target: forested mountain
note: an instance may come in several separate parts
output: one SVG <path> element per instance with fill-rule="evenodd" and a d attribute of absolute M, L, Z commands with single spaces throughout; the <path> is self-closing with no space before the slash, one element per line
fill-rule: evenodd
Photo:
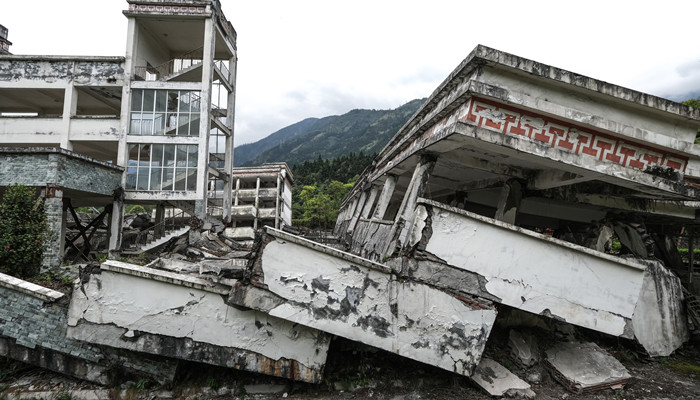
<path fill-rule="evenodd" d="M 416 99 L 393 110 L 368 110 L 356 109 L 342 115 L 322 118 L 309 118 L 280 130 L 257 142 L 236 147 L 234 151 L 234 161 L 236 166 L 247 166 L 260 165 L 266 162 L 286 162 L 291 166 L 308 161 L 315 161 L 318 157 L 333 158 L 352 153 L 374 154 L 378 153 L 403 124 L 416 112 L 426 99 Z"/>

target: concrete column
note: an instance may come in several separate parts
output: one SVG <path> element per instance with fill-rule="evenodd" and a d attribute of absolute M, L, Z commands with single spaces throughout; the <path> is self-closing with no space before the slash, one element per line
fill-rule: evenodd
<path fill-rule="evenodd" d="M 356 208 L 353 214 L 349 224 L 346 232 L 354 231 L 357 222 L 364 207 L 367 198 L 367 194 L 364 190 L 361 194 L 356 206 Z"/>
<path fill-rule="evenodd" d="M 73 149 L 72 143 L 70 139 L 70 134 L 72 117 L 76 115 L 77 109 L 77 91 L 72 83 L 65 88 L 64 95 L 64 102 L 62 118 L 62 130 L 63 130 L 60 141 L 60 147 L 64 149 L 71 150 Z"/>
<path fill-rule="evenodd" d="M 43 272 L 50 268 L 60 266 L 63 260 L 65 242 L 66 222 L 65 224 L 66 214 L 63 203 L 63 195 L 61 189 L 56 189 L 54 193 L 45 193 L 44 208 L 50 233 L 44 244 L 44 251 L 41 271 Z"/>
<path fill-rule="evenodd" d="M 361 218 L 365 219 L 369 216 L 369 212 L 370 212 L 378 194 L 378 189 L 377 187 L 373 185 L 371 189 L 369 197 L 364 207 L 360 216 Z"/>
<path fill-rule="evenodd" d="M 195 204 L 202 203 L 198 208 L 196 205 L 196 216 L 201 219 L 205 219 L 207 210 L 207 196 L 208 174 L 209 152 L 209 135 L 211 120 L 213 70 L 214 69 L 215 29 L 212 17 L 205 19 L 203 51 L 201 91 L 201 105 L 202 109 L 200 123 L 199 151 L 197 177 L 197 200 Z"/>
<path fill-rule="evenodd" d="M 503 186 L 496 213 L 494 218 L 501 221 L 514 225 L 516 221 L 517 213 L 519 207 L 522 199 L 522 188 L 520 183 L 514 179 L 509 179 Z"/>
<path fill-rule="evenodd" d="M 233 205 L 236 206 L 240 205 L 239 204 L 239 197 L 240 183 L 240 179 L 236 179 L 235 190 L 234 197 L 234 201 Z"/>
<path fill-rule="evenodd" d="M 110 222 L 109 245 L 108 249 L 110 258 L 118 258 L 121 247 L 123 218 L 124 212 L 123 191 L 118 190 L 119 194 L 114 200 L 112 204 L 112 212 L 110 216 Z"/>
<path fill-rule="evenodd" d="M 225 150 L 224 173 L 228 180 L 224 182 L 223 211 L 223 218 L 226 223 L 231 222 L 232 187 L 233 183 L 232 176 L 232 171 L 234 163 L 234 152 L 235 138 L 234 134 L 235 108 L 235 90 L 236 59 L 234 55 L 229 61 L 229 75 L 227 78 L 232 87 L 232 91 L 228 93 L 227 106 L 227 112 L 226 125 L 231 134 L 225 138 Z"/>
<path fill-rule="evenodd" d="M 259 176 L 256 181 L 255 199 L 254 202 L 254 229 L 258 229 L 258 218 L 259 212 L 258 214 L 259 202 L 259 201 L 260 179 Z"/>
<path fill-rule="evenodd" d="M 393 175 L 388 175 L 385 182 L 380 195 L 377 206 L 372 218 L 375 219 L 383 219 L 389 204 L 394 191 L 397 179 L 397 176 Z"/>
<path fill-rule="evenodd" d="M 281 194 L 280 190 L 281 182 L 281 178 L 279 174 L 278 173 L 276 184 L 276 192 L 275 213 L 275 228 L 279 230 L 280 224 L 281 215 L 280 204 L 280 200 Z"/>
<path fill-rule="evenodd" d="M 154 238 L 160 238 L 165 236 L 165 228 L 164 224 L 165 220 L 165 205 L 162 203 L 158 203 L 156 207 L 156 211 L 155 224 L 156 224 L 154 232 Z"/>
<path fill-rule="evenodd" d="M 419 161 L 415 167 L 413 175 L 398 211 L 393 225 L 391 229 L 390 240 L 387 247 L 384 252 L 385 257 L 391 255 L 397 247 L 403 246 L 405 240 L 412 227 L 413 221 L 413 215 L 417 202 L 418 197 L 422 196 L 436 162 L 436 156 L 426 154 L 421 156 Z"/>

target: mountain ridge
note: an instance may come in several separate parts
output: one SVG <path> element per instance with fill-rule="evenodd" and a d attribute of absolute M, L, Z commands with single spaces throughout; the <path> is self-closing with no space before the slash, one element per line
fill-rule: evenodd
<path fill-rule="evenodd" d="M 412 100 L 392 110 L 378 110 L 354 109 L 344 114 L 317 118 L 308 118 L 283 128 L 256 142 L 242 145 L 234 148 L 234 166 L 254 166 L 269 162 L 286 162 L 290 167 L 296 164 L 317 159 L 320 155 L 323 158 L 333 158 L 354 153 L 372 154 L 379 152 L 394 135 L 427 99 Z"/>

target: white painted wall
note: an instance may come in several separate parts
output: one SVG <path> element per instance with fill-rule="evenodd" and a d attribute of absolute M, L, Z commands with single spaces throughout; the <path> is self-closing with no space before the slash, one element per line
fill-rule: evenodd
<path fill-rule="evenodd" d="M 474 309 L 454 297 L 425 285 L 398 281 L 390 274 L 350 262 L 346 259 L 320 250 L 324 246 L 316 245 L 316 249 L 277 238 L 263 249 L 262 268 L 268 290 L 289 301 L 270 310 L 271 315 L 373 346 L 460 374 L 469 375 L 479 361 L 496 316 L 495 309 Z M 384 330 L 363 323 L 369 319 L 384 321 Z M 343 312 L 343 301 L 353 306 L 351 311 Z M 319 288 L 317 282 L 325 282 L 327 289 Z"/>
<path fill-rule="evenodd" d="M 225 347 L 242 349 L 261 354 L 275 360 L 284 358 L 296 360 L 310 368 L 322 368 L 325 363 L 328 341 L 319 340 L 317 332 L 256 311 L 243 311 L 226 305 L 222 294 L 132 275 L 103 270 L 100 274 L 91 274 L 88 281 L 74 290 L 70 305 L 68 325 L 74 327 L 81 321 L 111 325 L 121 328 L 127 337 L 129 332 L 138 331 L 177 338 L 187 338 L 199 342 Z M 146 275 L 150 268 L 140 267 Z"/>

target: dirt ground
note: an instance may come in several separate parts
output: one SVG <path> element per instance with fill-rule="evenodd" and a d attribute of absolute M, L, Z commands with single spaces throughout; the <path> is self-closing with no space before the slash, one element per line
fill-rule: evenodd
<path fill-rule="evenodd" d="M 104 388 L 4 359 L 0 359 L 0 400 L 17 398 L 62 400 L 97 399 L 192 399 L 316 399 L 333 400 L 356 399 L 396 400 L 433 399 L 492 399 L 467 378 L 436 368 L 337 338 L 331 347 L 325 373 L 325 383 L 317 385 L 302 384 L 272 379 L 258 375 L 191 363 L 181 365 L 175 385 L 160 387 L 142 379 L 126 382 L 115 388 Z M 594 341 L 620 361 L 629 371 L 632 378 L 624 389 L 615 391 L 608 389 L 592 393 L 576 394 L 568 391 L 551 377 L 541 362 L 528 369 L 520 368 L 509 360 L 507 349 L 503 344 L 503 336 L 495 335 L 487 347 L 487 355 L 498 360 L 519 376 L 530 382 L 537 399 L 601 400 L 670 399 L 700 400 L 700 335 L 694 335 L 690 341 L 670 357 L 649 359 L 632 342 L 591 334 L 578 338 Z M 545 335 L 541 335 L 544 341 L 551 340 Z"/>

